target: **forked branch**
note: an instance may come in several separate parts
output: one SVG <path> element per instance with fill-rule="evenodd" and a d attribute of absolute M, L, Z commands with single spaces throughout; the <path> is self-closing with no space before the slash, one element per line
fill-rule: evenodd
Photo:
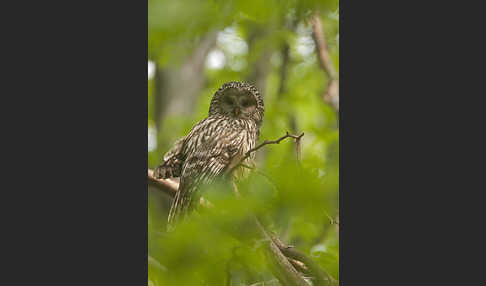
<path fill-rule="evenodd" d="M 246 152 L 244 156 L 240 159 L 238 163 L 233 166 L 233 167 L 228 169 L 225 174 L 231 174 L 236 168 L 241 167 L 243 162 L 254 152 L 258 150 L 266 145 L 271 144 L 278 144 L 283 140 L 287 138 L 291 138 L 295 139 L 298 144 L 297 147 L 297 155 L 299 160 L 300 158 L 300 141 L 303 136 L 304 136 L 304 132 L 298 136 L 296 135 L 289 134 L 288 130 L 286 133 L 287 134 L 275 140 L 266 140 L 262 143 Z"/>

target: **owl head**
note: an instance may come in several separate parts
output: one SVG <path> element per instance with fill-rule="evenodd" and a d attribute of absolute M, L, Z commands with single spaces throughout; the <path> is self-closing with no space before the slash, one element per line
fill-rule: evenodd
<path fill-rule="evenodd" d="M 259 126 L 263 118 L 264 108 L 263 100 L 257 89 L 251 84 L 240 82 L 227 82 L 220 87 L 213 97 L 210 104 L 209 115 L 222 115 L 226 117 L 237 119 L 247 119 L 255 121 Z"/>

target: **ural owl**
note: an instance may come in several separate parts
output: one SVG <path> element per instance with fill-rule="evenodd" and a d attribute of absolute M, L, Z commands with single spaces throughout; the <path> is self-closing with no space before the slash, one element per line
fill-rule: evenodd
<path fill-rule="evenodd" d="M 154 175 L 158 178 L 180 177 L 180 185 L 169 212 L 168 223 L 169 228 L 177 221 L 185 217 L 194 207 L 199 198 L 198 190 L 204 185 L 209 184 L 229 170 L 240 161 L 247 151 L 255 147 L 259 136 L 259 130 L 263 119 L 264 109 L 263 99 L 255 87 L 247 83 L 235 82 L 229 82 L 224 84 L 215 92 L 210 103 L 209 116 L 196 124 L 186 136 L 178 140 L 170 150 L 164 155 L 162 164 L 155 169 Z M 252 164 L 254 160 L 254 153 L 243 163 Z"/>

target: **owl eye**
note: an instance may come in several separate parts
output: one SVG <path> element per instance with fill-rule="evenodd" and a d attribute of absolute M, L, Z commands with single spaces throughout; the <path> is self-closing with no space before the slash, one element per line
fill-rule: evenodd
<path fill-rule="evenodd" d="M 251 105 L 251 102 L 249 100 L 245 100 L 242 102 L 242 106 L 245 107 L 247 107 Z"/>
<path fill-rule="evenodd" d="M 229 97 L 225 97 L 224 101 L 228 104 L 231 105 L 235 104 L 234 103 L 233 99 L 232 99 Z"/>

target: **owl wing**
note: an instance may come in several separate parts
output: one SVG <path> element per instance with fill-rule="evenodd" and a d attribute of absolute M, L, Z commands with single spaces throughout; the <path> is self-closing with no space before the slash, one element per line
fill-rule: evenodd
<path fill-rule="evenodd" d="M 183 137 L 176 141 L 174 145 L 163 157 L 163 163 L 157 167 L 154 171 L 154 177 L 159 178 L 166 179 L 172 177 L 180 177 L 182 169 L 183 157 L 182 149 L 185 137 Z"/>
<path fill-rule="evenodd" d="M 181 179 L 178 193 L 177 193 L 169 213 L 169 225 L 178 220 L 180 215 L 189 213 L 193 206 L 193 201 L 197 198 L 196 191 L 202 186 L 212 183 L 214 179 L 222 175 L 225 171 L 238 156 L 241 152 L 242 143 L 245 136 L 245 132 L 236 132 L 223 122 L 214 121 L 214 122 L 199 123 L 205 128 L 198 128 L 199 124 L 188 134 L 182 151 L 185 155 L 185 159 L 182 168 Z"/>

